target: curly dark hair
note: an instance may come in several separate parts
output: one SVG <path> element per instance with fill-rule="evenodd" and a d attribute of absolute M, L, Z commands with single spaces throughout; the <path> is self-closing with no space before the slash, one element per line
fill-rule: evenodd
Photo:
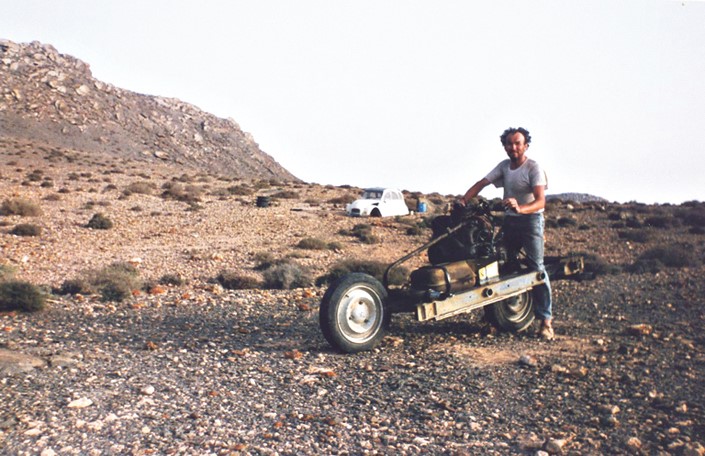
<path fill-rule="evenodd" d="M 504 144 L 505 146 L 507 138 L 515 133 L 520 133 L 524 136 L 525 140 L 525 144 L 529 145 L 531 141 L 531 137 L 529 131 L 521 127 L 517 128 L 510 127 L 505 130 L 500 137 L 503 146 Z"/>

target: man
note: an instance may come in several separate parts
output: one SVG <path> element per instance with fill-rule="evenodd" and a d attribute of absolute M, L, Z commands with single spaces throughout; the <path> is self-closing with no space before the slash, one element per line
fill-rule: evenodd
<path fill-rule="evenodd" d="M 529 267 L 538 271 L 545 271 L 543 262 L 544 252 L 544 224 L 545 190 L 547 186 L 547 178 L 539 164 L 525 155 L 531 140 L 529 132 L 522 127 L 505 129 L 500 138 L 509 159 L 501 162 L 486 176 L 471 187 L 460 200 L 464 205 L 477 195 L 489 184 L 504 188 L 503 204 L 506 211 L 503 228 L 506 245 L 511 255 L 523 248 Z M 545 284 L 534 288 L 533 295 L 535 301 L 535 316 L 540 322 L 540 336 L 547 340 L 553 340 L 551 288 L 547 275 Z"/>

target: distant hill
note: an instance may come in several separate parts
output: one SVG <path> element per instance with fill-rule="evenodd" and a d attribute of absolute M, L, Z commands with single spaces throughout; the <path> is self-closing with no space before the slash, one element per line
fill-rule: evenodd
<path fill-rule="evenodd" d="M 178 99 L 138 94 L 97 80 L 92 77 L 89 65 L 73 57 L 58 53 L 52 46 L 36 42 L 20 44 L 0 39 L 0 137 L 11 139 L 36 142 L 51 146 L 68 148 L 138 160 L 172 162 L 192 168 L 245 179 L 274 179 L 288 181 L 299 180 L 275 161 L 272 157 L 262 151 L 249 133 L 243 132 L 234 120 L 218 118 Z"/>
<path fill-rule="evenodd" d="M 560 193 L 562 194 L 547 195 L 546 198 L 548 201 L 555 200 L 569 201 L 581 203 L 594 202 L 608 202 L 605 198 L 583 193 Z"/>

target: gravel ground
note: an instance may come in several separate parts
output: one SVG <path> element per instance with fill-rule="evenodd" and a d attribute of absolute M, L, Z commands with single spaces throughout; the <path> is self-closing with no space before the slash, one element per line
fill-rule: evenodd
<path fill-rule="evenodd" d="M 318 329 L 318 305 L 325 289 L 313 286 L 291 290 L 225 290 L 210 280 L 224 267 L 255 274 L 253 255 L 260 251 L 293 256 L 318 276 L 342 258 L 373 258 L 389 262 L 422 242 L 429 235 L 407 236 L 404 221 L 378 220 L 372 222 L 381 242 L 368 246 L 338 233 L 360 222 L 340 215 L 340 209 L 324 201 L 348 191 L 312 185 L 299 187 L 300 196 L 265 209 L 254 208 L 248 198 L 203 197 L 199 211 L 184 210 L 185 205 L 150 195 L 117 196 L 128 182 L 145 178 L 130 171 L 109 177 L 118 190 L 100 192 L 105 182 L 94 183 L 102 168 L 75 182 L 66 177 L 71 169 L 47 167 L 57 186 L 53 188 L 19 184 L 31 167 L 21 161 L 3 168 L 2 193 L 41 201 L 43 215 L 33 220 L 45 229 L 39 238 L 23 238 L 6 233 L 24 218 L 7 217 L 0 239 L 4 261 L 16 267 L 18 277 L 51 287 L 89 267 L 138 257 L 141 274 L 152 280 L 169 271 L 186 276 L 185 285 L 168 287 L 156 294 L 138 294 L 120 303 L 101 301 L 97 295 L 52 296 L 46 310 L 34 314 L 0 313 L 0 452 L 6 454 L 452 454 L 575 454 L 705 455 L 705 351 L 702 264 L 645 274 L 617 273 L 582 282 L 566 281 L 554 283 L 557 340 L 542 342 L 530 331 L 517 335 L 497 333 L 483 323 L 480 311 L 440 322 L 418 323 L 409 315 L 396 315 L 387 336 L 376 350 L 351 356 L 332 351 Z M 589 250 L 613 264 L 629 264 L 648 247 L 685 239 L 702 258 L 703 238 L 682 228 L 654 231 L 649 245 L 620 240 L 608 214 L 632 209 L 614 206 L 577 211 L 566 206 L 554 207 L 548 217 L 571 216 L 586 228 L 555 228 L 548 231 L 549 254 Z M 114 229 L 99 233 L 83 226 L 97 206 L 85 207 L 90 199 L 118 222 Z M 313 235 L 343 244 L 337 251 L 302 251 L 294 246 L 302 238 Z M 42 199 L 63 186 L 71 188 L 58 202 Z M 153 180 L 169 178 L 152 172 Z"/>

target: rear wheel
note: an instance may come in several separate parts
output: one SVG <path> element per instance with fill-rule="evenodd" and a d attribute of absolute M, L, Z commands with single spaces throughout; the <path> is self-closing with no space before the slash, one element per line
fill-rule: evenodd
<path fill-rule="evenodd" d="M 520 332 L 528 328 L 534 322 L 534 305 L 532 289 L 516 296 L 500 301 L 485 308 L 486 316 L 492 324 L 503 331 Z"/>
<path fill-rule="evenodd" d="M 347 353 L 353 353 L 372 349 L 383 337 L 385 328 L 389 324 L 391 316 L 388 309 L 384 304 L 388 294 L 382 284 L 372 276 L 361 273 L 351 273 L 339 279 L 328 288 L 321 302 L 319 314 L 319 321 L 321 329 L 325 338 L 334 348 Z"/>

